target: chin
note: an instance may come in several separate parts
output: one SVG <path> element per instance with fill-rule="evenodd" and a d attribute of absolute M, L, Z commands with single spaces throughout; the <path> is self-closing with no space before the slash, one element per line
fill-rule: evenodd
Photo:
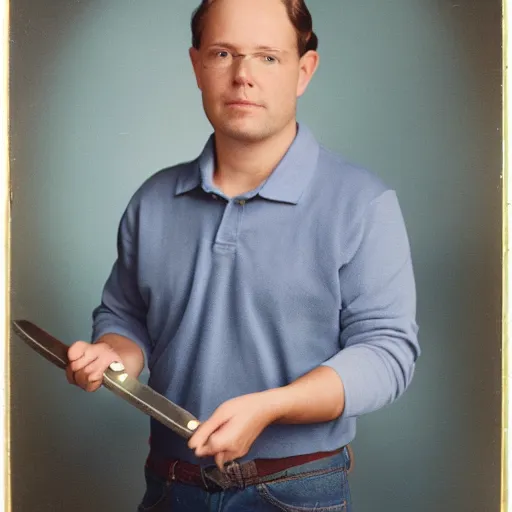
<path fill-rule="evenodd" d="M 246 143 L 254 142 L 258 142 L 269 138 L 272 134 L 271 132 L 251 130 L 233 129 L 227 129 L 221 130 L 224 134 L 234 140 L 241 142 L 248 142 Z"/>
<path fill-rule="evenodd" d="M 242 142 L 257 142 L 271 137 L 276 132 L 269 126 L 261 123 L 241 122 L 222 122 L 214 124 L 214 129 L 235 140 Z"/>

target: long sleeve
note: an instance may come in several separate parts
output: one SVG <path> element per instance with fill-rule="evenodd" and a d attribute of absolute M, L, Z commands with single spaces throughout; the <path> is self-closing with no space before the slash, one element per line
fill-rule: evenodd
<path fill-rule="evenodd" d="M 396 400 L 408 387 L 413 377 L 416 361 L 421 353 L 417 338 L 418 328 L 415 318 L 416 312 L 416 292 L 409 243 L 404 222 L 395 192 L 388 190 L 371 202 L 353 234 L 348 262 L 339 271 L 342 302 L 340 317 L 341 334 L 340 339 L 342 350 L 324 364 L 337 371 L 345 387 L 345 407 L 342 417 L 356 417 L 376 410 Z"/>
<path fill-rule="evenodd" d="M 146 325 L 146 317 L 147 307 L 139 290 L 137 274 L 138 258 L 137 240 L 138 224 L 137 206 L 133 201 L 125 210 L 119 225 L 117 239 L 117 258 L 104 287 L 100 304 L 93 312 L 93 341 L 105 334 L 110 333 L 122 335 L 137 343 L 143 351 L 146 363 L 151 352 L 151 346 Z"/>

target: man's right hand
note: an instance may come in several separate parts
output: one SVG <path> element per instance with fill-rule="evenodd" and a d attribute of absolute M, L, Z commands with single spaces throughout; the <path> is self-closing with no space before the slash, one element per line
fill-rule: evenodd
<path fill-rule="evenodd" d="M 70 362 L 66 368 L 66 374 L 68 382 L 78 386 L 86 391 L 91 392 L 95 391 L 101 387 L 103 378 L 103 374 L 110 364 L 116 361 L 122 362 L 120 356 L 109 344 L 101 342 L 93 344 L 82 341 L 77 341 L 70 346 L 68 350 L 68 357 Z"/>

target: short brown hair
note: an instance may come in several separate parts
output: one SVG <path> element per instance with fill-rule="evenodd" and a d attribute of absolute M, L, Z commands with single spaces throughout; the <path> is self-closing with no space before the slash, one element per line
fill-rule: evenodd
<path fill-rule="evenodd" d="M 316 35 L 313 31 L 311 14 L 306 5 L 304 0 L 281 0 L 286 7 L 289 18 L 297 33 L 298 50 L 301 57 L 308 51 L 317 49 L 318 45 L 318 39 Z M 194 48 L 199 49 L 206 16 L 209 9 L 215 0 L 202 0 L 200 5 L 193 13 L 191 22 L 192 38 L 192 44 Z"/>

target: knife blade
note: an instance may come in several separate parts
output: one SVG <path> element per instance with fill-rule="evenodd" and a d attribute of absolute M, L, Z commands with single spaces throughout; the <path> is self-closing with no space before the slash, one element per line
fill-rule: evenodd
<path fill-rule="evenodd" d="M 105 371 L 103 377 L 103 385 L 112 392 L 128 402 L 144 413 L 152 417 L 185 439 L 189 439 L 200 424 L 197 418 L 187 411 L 146 385 L 142 384 L 139 380 L 126 374 L 122 363 L 113 363 Z M 69 346 L 60 341 L 38 326 L 27 320 L 21 319 L 12 321 L 13 328 L 17 335 L 33 349 L 49 361 L 61 369 L 65 369 L 69 363 L 68 352 Z"/>

